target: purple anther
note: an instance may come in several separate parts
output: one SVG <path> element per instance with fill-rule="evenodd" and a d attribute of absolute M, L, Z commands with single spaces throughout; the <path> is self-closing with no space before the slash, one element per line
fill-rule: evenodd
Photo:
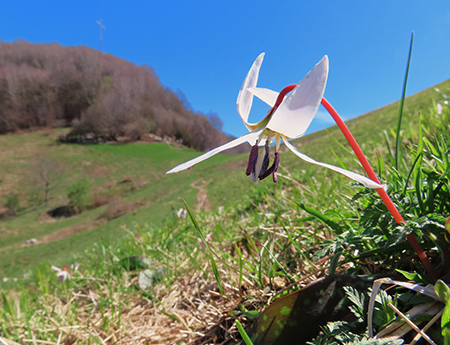
<path fill-rule="evenodd" d="M 258 157 L 258 143 L 256 143 L 252 148 L 250 154 L 246 171 L 246 175 L 248 176 L 254 172 L 256 164 Z"/>
<path fill-rule="evenodd" d="M 277 183 L 277 179 L 276 174 L 279 164 L 279 154 L 280 153 L 276 152 L 274 161 L 271 167 L 264 172 L 265 173 L 259 176 L 260 180 L 261 180 L 267 177 L 272 174 L 273 174 L 273 181 Z"/>
<path fill-rule="evenodd" d="M 266 178 L 267 177 L 272 174 L 273 170 L 273 165 L 268 169 L 264 172 L 265 173 L 259 175 L 259 179 L 262 180 Z"/>
<path fill-rule="evenodd" d="M 275 154 L 275 158 L 274 162 L 272 166 L 274 167 L 273 172 L 273 181 L 276 182 L 277 182 L 277 178 L 276 174 L 278 169 L 280 158 L 279 159 L 279 154 L 277 151 Z"/>
<path fill-rule="evenodd" d="M 265 147 L 265 153 L 261 167 L 258 177 L 258 178 L 262 179 L 261 178 L 267 170 L 269 163 L 269 151 L 270 153 L 269 144 L 269 140 L 266 140 Z"/>

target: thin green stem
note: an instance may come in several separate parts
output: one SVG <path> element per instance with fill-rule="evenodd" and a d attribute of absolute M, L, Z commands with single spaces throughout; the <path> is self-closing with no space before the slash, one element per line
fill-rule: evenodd
<path fill-rule="evenodd" d="M 406 90 L 407 81 L 409 72 L 412 50 L 413 43 L 414 33 L 412 33 L 411 37 L 409 53 L 408 61 L 404 81 L 402 93 L 402 97 L 400 102 L 400 106 L 397 126 L 396 139 L 395 160 L 395 167 L 398 171 L 399 167 L 399 160 L 400 134 L 401 126 L 403 109 Z"/>

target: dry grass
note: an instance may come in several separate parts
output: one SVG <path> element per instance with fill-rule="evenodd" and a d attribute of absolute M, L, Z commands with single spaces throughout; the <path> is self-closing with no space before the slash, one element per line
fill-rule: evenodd
<path fill-rule="evenodd" d="M 242 304 L 248 310 L 259 310 L 273 297 L 275 290 L 265 294 L 261 289 L 248 287 L 239 289 L 226 283 L 226 294 L 222 295 L 218 292 L 217 285 L 210 280 L 203 278 L 201 272 L 194 272 L 176 280 L 168 290 L 162 285 L 156 287 L 153 293 L 156 303 L 137 293 L 125 296 L 116 291 L 111 294 L 111 287 L 101 280 L 91 277 L 83 277 L 77 279 L 94 280 L 101 286 L 94 290 L 73 291 L 67 299 L 48 294 L 41 297 L 45 308 L 35 312 L 29 322 L 32 337 L 30 340 L 26 322 L 15 323 L 15 327 L 20 328 L 22 341 L 26 343 L 36 340 L 45 340 L 45 333 L 57 335 L 58 343 L 48 341 L 48 344 L 86 344 L 90 341 L 101 344 L 187 344 L 192 345 L 215 344 L 235 344 L 240 338 L 236 328 L 234 312 L 238 315 Z M 305 285 L 323 274 L 322 270 L 304 276 L 299 284 Z M 110 307 L 100 307 L 100 300 L 110 299 Z M 137 277 L 129 277 L 129 285 L 137 285 Z M 284 281 L 279 285 L 275 285 L 279 293 L 286 286 Z M 239 315 L 239 320 L 245 324 L 249 321 Z M 44 330 L 41 325 L 46 325 Z"/>
<path fill-rule="evenodd" d="M 234 264 L 231 260 L 217 262 L 225 293 L 220 293 L 217 284 L 211 271 L 211 263 L 205 255 L 201 268 L 194 270 L 184 252 L 178 252 L 180 265 L 176 269 L 182 275 L 174 280 L 155 285 L 147 294 L 138 288 L 138 275 L 132 272 L 110 277 L 84 276 L 82 268 L 73 278 L 76 288 L 69 288 L 64 292 L 56 294 L 42 294 L 40 303 L 44 308 L 33 313 L 27 324 L 23 315 L 15 320 L 13 326 L 23 343 L 45 341 L 49 344 L 87 344 L 88 342 L 102 344 L 187 344 L 192 345 L 215 344 L 231 345 L 238 343 L 240 336 L 235 325 L 236 318 L 245 325 L 252 323 L 241 313 L 243 305 L 247 311 L 255 310 L 260 311 L 278 294 L 291 287 L 286 277 L 278 276 L 271 279 L 264 277 L 265 290 L 246 278 L 239 286 L 238 272 L 230 271 L 229 266 Z M 328 256 L 311 264 L 305 263 L 297 266 L 292 274 L 298 278 L 295 284 L 301 287 L 323 276 L 329 267 Z M 281 240 L 284 234 L 278 228 L 261 226 L 253 228 L 247 228 L 250 233 L 265 229 Z M 233 245 L 213 242 L 214 251 L 231 253 Z M 252 261 L 259 260 L 259 256 L 243 250 L 242 254 L 245 260 Z M 193 255 L 202 249 L 194 248 Z M 17 291 L 17 301 L 21 291 Z M 270 292 L 266 289 L 271 286 Z"/>

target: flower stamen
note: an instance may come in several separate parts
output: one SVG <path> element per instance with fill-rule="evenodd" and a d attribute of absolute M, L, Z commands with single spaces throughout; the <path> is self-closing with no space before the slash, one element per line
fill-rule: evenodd
<path fill-rule="evenodd" d="M 246 175 L 248 176 L 254 172 L 256 168 L 256 164 L 258 157 L 258 148 L 259 150 L 258 144 L 258 140 L 252 148 L 250 153 L 247 167 L 246 171 Z"/>
<path fill-rule="evenodd" d="M 261 180 L 267 177 L 272 174 L 273 176 L 273 182 L 277 182 L 277 178 L 276 173 L 278 169 L 280 158 L 279 159 L 279 154 L 280 153 L 276 152 L 274 161 L 271 167 L 268 169 L 259 177 Z"/>
<path fill-rule="evenodd" d="M 262 177 L 267 170 L 269 163 L 269 151 L 270 153 L 269 144 L 269 139 L 267 139 L 264 147 L 265 149 L 265 154 L 262 163 L 260 171 L 258 177 L 261 181 Z"/>

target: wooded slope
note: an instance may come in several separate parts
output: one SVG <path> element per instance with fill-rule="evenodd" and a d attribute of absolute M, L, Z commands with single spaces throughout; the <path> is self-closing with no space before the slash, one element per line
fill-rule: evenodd
<path fill-rule="evenodd" d="M 56 44 L 32 44 L 23 40 L 12 43 L 0 42 L 0 134 L 43 127 L 72 126 L 70 138 L 82 137 L 89 133 L 95 140 L 114 140 L 122 136 L 137 139 L 143 134 L 152 133 L 162 137 L 168 136 L 180 141 L 186 146 L 201 150 L 207 150 L 231 140 L 222 130 L 222 123 L 216 114 L 205 114 L 193 111 L 185 106 L 186 101 L 181 91 L 179 96 L 169 89 L 162 86 L 153 68 L 145 65 L 139 66 L 108 54 L 86 47 L 66 47 Z"/>

